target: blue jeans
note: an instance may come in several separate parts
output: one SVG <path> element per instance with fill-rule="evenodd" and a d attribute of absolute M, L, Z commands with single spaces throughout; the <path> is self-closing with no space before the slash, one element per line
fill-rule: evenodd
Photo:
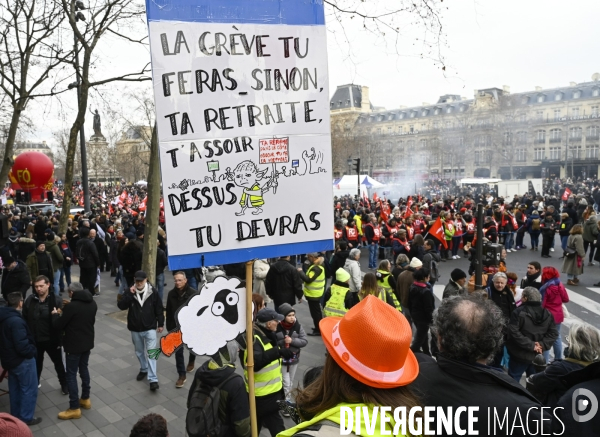
<path fill-rule="evenodd" d="M 452 241 L 452 256 L 454 256 L 458 255 L 458 251 L 459 249 L 460 243 L 462 240 L 462 236 L 453 236 Z"/>
<path fill-rule="evenodd" d="M 156 348 L 156 340 L 157 338 L 155 329 L 142 332 L 136 332 L 132 331 L 131 333 L 136 355 L 140 363 L 140 372 L 148 373 L 148 382 L 158 382 L 156 370 L 157 364 L 157 360 L 151 359 L 147 356 L 147 351 Z"/>
<path fill-rule="evenodd" d="M 374 242 L 374 243 L 369 245 L 369 268 L 376 268 L 377 266 L 378 245 L 378 243 Z"/>
<path fill-rule="evenodd" d="M 505 236 L 504 246 L 507 251 L 510 249 L 512 249 L 513 243 L 513 239 L 514 233 L 512 232 L 508 232 L 510 233 L 506 233 Z"/>
<path fill-rule="evenodd" d="M 539 240 L 540 232 L 538 231 L 534 232 L 531 232 L 530 234 L 531 244 L 532 248 L 537 248 L 539 245 Z"/>
<path fill-rule="evenodd" d="M 184 347 L 182 346 L 175 352 L 176 368 L 178 373 L 181 378 L 181 376 L 185 377 L 186 373 L 186 369 L 184 357 Z M 191 352 L 189 352 L 189 363 L 195 363 L 196 356 Z"/>
<path fill-rule="evenodd" d="M 54 283 L 53 281 L 54 291 L 55 294 L 58 298 L 60 295 L 60 285 L 61 273 L 61 269 L 56 269 L 54 272 L 54 279 L 53 277 Z"/>
<path fill-rule="evenodd" d="M 82 390 L 81 399 L 89 399 L 90 395 L 90 376 L 88 367 L 88 363 L 90 355 L 90 350 L 81 354 L 66 354 L 66 376 L 69 394 L 70 409 L 79 409 L 79 398 L 77 380 L 77 374 L 78 370 L 82 381 Z"/>
<path fill-rule="evenodd" d="M 38 393 L 38 382 L 36 366 L 36 361 L 33 357 L 25 360 L 16 367 L 9 370 L 8 375 L 8 383 L 10 395 L 10 413 L 25 423 L 30 422 L 34 417 Z"/>
<path fill-rule="evenodd" d="M 62 265 L 64 266 L 63 267 L 60 271 L 60 277 L 59 281 L 60 285 L 60 291 L 63 292 L 64 290 L 65 284 L 65 280 L 68 287 L 71 283 L 71 265 L 67 266 Z"/>
<path fill-rule="evenodd" d="M 160 297 L 161 301 L 163 301 L 164 283 L 164 272 L 157 275 L 156 276 L 155 286 L 156 286 L 158 293 Z"/>
<path fill-rule="evenodd" d="M 554 360 L 563 360 L 563 350 L 561 334 L 560 327 L 561 329 L 561 323 L 555 325 L 559 335 L 558 336 L 553 345 L 554 356 Z M 547 364 L 549 364 L 549 350 L 542 352 Z"/>
<path fill-rule="evenodd" d="M 519 383 L 524 372 L 526 373 L 526 377 L 536 373 L 532 361 L 523 361 L 511 356 L 509 359 L 508 368 L 508 374 Z"/>
<path fill-rule="evenodd" d="M 566 236 L 562 236 L 560 237 L 561 241 L 561 245 L 563 252 L 566 250 L 568 239 L 568 235 Z"/>
<path fill-rule="evenodd" d="M 127 283 L 124 277 L 123 272 L 122 266 L 119 266 L 118 273 L 118 277 L 120 277 L 120 282 L 118 294 L 122 295 L 124 292 L 127 286 Z"/>

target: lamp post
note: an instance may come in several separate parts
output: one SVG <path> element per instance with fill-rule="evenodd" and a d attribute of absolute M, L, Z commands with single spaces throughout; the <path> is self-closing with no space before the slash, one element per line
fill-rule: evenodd
<path fill-rule="evenodd" d="M 87 154 L 85 141 L 84 124 L 79 129 L 80 137 L 81 160 L 82 174 L 82 186 L 84 194 L 84 212 L 90 212 L 90 204 L 89 185 L 87 161 Z M 74 52 L 75 60 L 76 82 L 69 85 L 68 88 L 71 89 L 77 86 L 77 90 L 78 108 L 81 100 L 81 87 L 82 79 L 79 70 L 78 41 L 76 34 L 74 32 Z M 81 11 L 86 9 L 82 1 L 80 0 L 71 1 L 71 12 L 76 22 L 85 21 L 85 17 Z"/>
<path fill-rule="evenodd" d="M 352 170 L 353 159 L 352 159 L 350 155 L 348 159 L 347 158 L 348 174 L 351 174 Z"/>

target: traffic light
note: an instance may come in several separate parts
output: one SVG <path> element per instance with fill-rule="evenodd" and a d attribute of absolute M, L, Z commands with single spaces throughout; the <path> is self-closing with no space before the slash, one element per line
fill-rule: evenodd
<path fill-rule="evenodd" d="M 357 175 L 360 175 L 360 159 L 354 159 L 354 170 L 355 170 Z"/>

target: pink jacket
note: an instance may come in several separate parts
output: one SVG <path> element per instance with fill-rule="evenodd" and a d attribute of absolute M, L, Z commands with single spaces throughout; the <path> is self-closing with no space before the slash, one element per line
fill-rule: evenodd
<path fill-rule="evenodd" d="M 564 315 L 562 307 L 562 304 L 569 302 L 569 297 L 565 288 L 561 282 L 555 285 L 551 285 L 546 289 L 542 303 L 542 307 L 549 310 L 553 316 L 556 324 L 562 323 L 564 320 Z"/>

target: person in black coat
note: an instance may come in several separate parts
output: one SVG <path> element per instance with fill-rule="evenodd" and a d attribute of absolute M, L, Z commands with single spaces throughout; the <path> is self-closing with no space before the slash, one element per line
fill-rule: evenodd
<path fill-rule="evenodd" d="M 296 299 L 300 300 L 303 297 L 302 282 L 297 270 L 289 263 L 290 257 L 282 257 L 272 265 L 267 274 L 265 284 L 266 294 L 274 301 L 275 311 L 283 303 L 287 303 L 293 306 L 296 304 Z"/>
<path fill-rule="evenodd" d="M 493 435 L 500 436 L 523 436 L 530 435 L 527 430 L 538 429 L 542 425 L 548 436 L 552 413 L 548 410 L 542 411 L 540 402 L 523 387 L 507 374 L 487 365 L 501 347 L 505 322 L 501 311 L 493 302 L 475 295 L 469 295 L 443 300 L 435 315 L 432 328 L 438 341 L 439 353 L 436 360 L 423 354 L 415 354 L 419 363 L 419 375 L 410 387 L 416 395 L 420 397 L 422 405 L 440 407 L 447 411 L 448 407 L 456 408 L 467 406 L 476 406 L 480 408 L 472 414 L 476 420 L 469 420 L 470 415 L 464 414 L 459 416 L 460 427 L 465 430 L 470 426 L 480 435 L 489 435 L 488 411 L 496 411 L 500 414 L 508 414 L 508 424 L 497 426 Z M 514 420 L 525 426 L 510 427 Z M 443 428 L 439 436 L 456 435 L 445 433 Z M 435 424 L 438 419 L 433 412 L 432 416 Z"/>
<path fill-rule="evenodd" d="M 88 368 L 88 364 L 91 351 L 94 347 L 95 331 L 94 327 L 97 310 L 97 305 L 92 295 L 88 290 L 84 290 L 82 284 L 78 282 L 73 282 L 68 287 L 70 302 L 65 306 L 60 316 L 53 321 L 54 328 L 60 331 L 63 335 L 63 345 L 66 356 L 66 376 L 69 395 L 69 409 L 73 411 L 78 410 L 82 407 L 86 409 L 91 408 L 90 393 L 90 376 Z M 82 381 L 82 392 L 80 401 L 77 382 L 77 373 L 78 371 Z"/>
<path fill-rule="evenodd" d="M 564 350 L 565 360 L 554 360 L 544 371 L 530 376 L 527 380 L 527 389 L 543 403 L 546 407 L 555 408 L 561 398 L 567 390 L 564 380 L 565 375 L 582 369 L 590 365 L 600 358 L 600 336 L 597 330 L 590 325 L 574 324 L 570 329 L 567 338 L 568 347 Z"/>
<path fill-rule="evenodd" d="M 134 280 L 134 274 L 142 268 L 143 243 L 136 238 L 135 234 L 129 233 L 126 235 L 129 241 L 127 243 L 118 253 L 118 258 L 123 270 L 123 274 L 127 284 L 127 288 L 133 286 Z"/>
<path fill-rule="evenodd" d="M 90 229 L 86 227 L 82 227 L 80 230 L 80 237 L 76 245 L 75 254 L 79 262 L 80 272 L 80 281 L 84 288 L 93 293 L 97 276 L 97 270 L 100 265 L 100 260 L 96 246 L 90 238 Z"/>
<path fill-rule="evenodd" d="M 541 293 L 533 287 L 528 287 L 523 290 L 522 299 L 522 305 L 513 312 L 508 327 L 506 346 L 510 357 L 508 369 L 509 375 L 519 382 L 524 371 L 529 376 L 535 372 L 532 362 L 536 356 L 551 348 L 558 336 L 558 332 L 555 325 L 554 318 L 550 312 L 541 306 Z"/>
<path fill-rule="evenodd" d="M 331 272 L 334 277 L 336 272 L 340 268 L 344 267 L 345 263 L 349 256 L 348 243 L 344 241 L 337 242 L 336 250 L 332 258 L 331 263 Z"/>
<path fill-rule="evenodd" d="M 410 349 L 414 352 L 420 352 L 422 350 L 426 355 L 431 355 L 428 343 L 428 338 L 429 326 L 432 321 L 433 313 L 435 306 L 435 300 L 432 289 L 428 283 L 429 279 L 429 272 L 423 268 L 415 271 L 413 274 L 414 281 L 409 290 L 409 307 L 412 320 L 416 327 L 416 333 Z"/>
<path fill-rule="evenodd" d="M 2 287 L 2 295 L 6 301 L 8 300 L 7 295 L 12 292 L 21 292 L 23 299 L 25 299 L 27 291 L 31 285 L 31 279 L 27 267 L 23 262 L 15 260 L 12 256 L 3 257 L 3 262 L 6 267 L 4 270 L 1 281 Z"/>

